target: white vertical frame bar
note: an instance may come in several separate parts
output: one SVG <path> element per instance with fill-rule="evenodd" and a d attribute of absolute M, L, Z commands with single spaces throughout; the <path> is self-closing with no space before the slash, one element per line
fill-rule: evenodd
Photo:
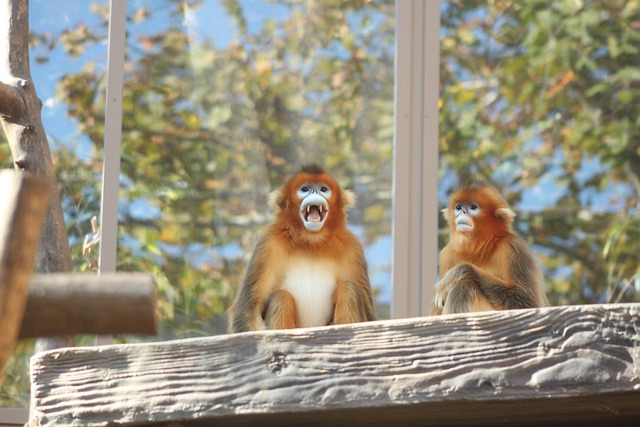
<path fill-rule="evenodd" d="M 103 169 L 101 213 L 101 234 L 99 260 L 99 272 L 115 272 L 116 264 L 118 213 L 118 198 L 121 151 L 122 119 L 122 99 L 125 51 L 126 11 L 126 0 L 110 0 L 110 7 L 106 101 Z"/>
<path fill-rule="evenodd" d="M 101 232 L 98 274 L 116 272 L 116 261 L 118 234 L 118 199 L 121 153 L 122 117 L 122 101 L 126 39 L 126 0 L 111 0 L 109 26 L 106 101 L 103 170 L 100 226 Z M 97 344 L 110 344 L 112 340 L 110 336 L 97 337 Z"/>
<path fill-rule="evenodd" d="M 395 129 L 393 243 L 392 277 L 393 281 L 392 318 L 410 317 L 427 315 L 434 295 L 434 285 L 437 279 L 438 175 L 438 118 L 440 2 L 433 0 L 397 0 L 396 6 Z"/>

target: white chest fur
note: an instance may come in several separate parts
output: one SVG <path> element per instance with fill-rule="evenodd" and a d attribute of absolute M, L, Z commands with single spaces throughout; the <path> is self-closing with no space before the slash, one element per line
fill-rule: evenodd
<path fill-rule="evenodd" d="M 335 267 L 333 263 L 326 261 L 309 258 L 297 258 L 291 262 L 285 274 L 283 289 L 291 293 L 296 302 L 299 327 L 325 326 L 332 317 L 332 299 L 336 284 Z"/>

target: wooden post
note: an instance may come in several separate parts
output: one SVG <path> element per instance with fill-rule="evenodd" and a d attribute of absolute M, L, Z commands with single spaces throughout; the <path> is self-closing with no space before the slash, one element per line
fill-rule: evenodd
<path fill-rule="evenodd" d="M 25 305 L 29 280 L 32 273 L 41 228 L 47 206 L 49 189 L 45 182 L 33 179 L 27 179 L 10 170 L 2 170 L 0 174 L 0 378 L 17 336 Z"/>

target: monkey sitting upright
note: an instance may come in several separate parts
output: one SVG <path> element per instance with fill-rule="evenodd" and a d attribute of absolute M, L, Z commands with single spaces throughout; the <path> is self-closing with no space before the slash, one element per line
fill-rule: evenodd
<path fill-rule="evenodd" d="M 542 307 L 549 305 L 544 289 L 543 275 L 525 241 L 512 231 L 512 221 L 515 214 L 495 188 L 482 182 L 476 182 L 463 187 L 452 196 L 448 208 L 442 211 L 449 224 L 450 232 L 450 240 L 440 253 L 440 270 L 441 280 L 436 286 L 436 296 L 431 308 L 431 315 L 500 309 L 508 309 Z"/>
<path fill-rule="evenodd" d="M 229 311 L 229 328 L 231 332 L 239 332 L 268 329 L 283 329 L 341 324 L 375 320 L 372 295 L 364 253 L 358 238 L 346 228 L 346 208 L 353 203 L 353 194 L 347 190 L 342 190 L 334 179 L 318 165 L 307 165 L 289 179 L 281 189 L 271 194 L 270 201 L 278 210 L 275 219 L 257 243 L 236 300 Z"/>

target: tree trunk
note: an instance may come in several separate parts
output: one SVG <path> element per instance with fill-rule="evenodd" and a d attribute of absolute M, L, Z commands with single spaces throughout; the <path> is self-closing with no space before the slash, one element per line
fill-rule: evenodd
<path fill-rule="evenodd" d="M 0 121 L 9 142 L 16 170 L 28 177 L 37 177 L 50 183 L 49 205 L 43 226 L 34 268 L 39 273 L 68 272 L 72 270 L 70 250 L 58 189 L 57 179 L 46 135 L 41 118 L 41 110 L 42 104 L 36 93 L 30 72 L 29 57 L 29 42 L 28 0 L 0 0 Z M 37 344 L 38 351 L 69 344 L 70 339 L 47 340 Z"/>

